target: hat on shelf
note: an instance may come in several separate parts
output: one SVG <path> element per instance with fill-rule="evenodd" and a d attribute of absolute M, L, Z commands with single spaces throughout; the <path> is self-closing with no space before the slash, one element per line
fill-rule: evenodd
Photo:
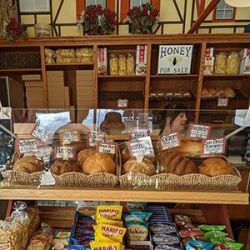
<path fill-rule="evenodd" d="M 250 7 L 250 0 L 225 0 L 226 3 L 231 6 L 236 7 Z"/>

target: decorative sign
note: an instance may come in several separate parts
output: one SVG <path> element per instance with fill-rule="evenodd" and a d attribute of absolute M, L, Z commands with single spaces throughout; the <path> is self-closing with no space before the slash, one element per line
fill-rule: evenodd
<path fill-rule="evenodd" d="M 69 144 L 73 142 L 79 142 L 80 140 L 80 132 L 78 131 L 64 131 L 60 133 L 60 136 L 59 134 L 61 144 L 66 145 L 64 144 Z"/>
<path fill-rule="evenodd" d="M 225 150 L 225 146 L 226 142 L 225 138 L 217 138 L 219 139 L 215 139 L 205 140 L 204 143 L 203 153 L 204 155 L 213 154 L 223 154 Z"/>
<path fill-rule="evenodd" d="M 97 151 L 101 153 L 106 153 L 114 155 L 116 152 L 116 145 L 113 143 L 102 143 L 97 146 Z"/>
<path fill-rule="evenodd" d="M 160 140 L 160 146 L 162 150 L 178 147 L 180 146 L 181 142 L 180 143 L 180 138 L 179 133 L 171 133 L 173 134 L 169 134 L 161 137 Z"/>
<path fill-rule="evenodd" d="M 154 151 L 152 143 L 151 138 L 150 136 L 147 137 L 139 138 L 136 140 L 134 140 L 127 142 L 126 143 L 131 155 L 135 157 L 150 156 L 154 156 Z"/>
<path fill-rule="evenodd" d="M 49 141 L 52 137 L 52 135 L 49 130 L 46 129 L 38 125 L 36 125 L 36 126 L 32 133 L 32 136 L 36 137 L 36 138 L 41 140 L 41 141 L 45 142 Z"/>
<path fill-rule="evenodd" d="M 227 107 L 228 105 L 228 98 L 224 98 L 220 97 L 218 99 L 217 106 L 220 107 Z"/>
<path fill-rule="evenodd" d="M 130 137 L 131 139 L 135 139 L 143 137 L 150 136 L 150 131 L 151 130 L 147 129 L 133 128 L 130 133 Z"/>
<path fill-rule="evenodd" d="M 191 124 L 190 126 L 189 137 L 194 138 L 203 139 L 207 139 L 209 134 L 211 130 L 211 128 L 212 127 L 203 125 L 195 124 Z"/>
<path fill-rule="evenodd" d="M 51 173 L 51 171 L 49 170 L 46 171 L 45 170 L 41 178 L 41 184 L 39 185 L 43 185 L 47 186 L 51 185 L 55 185 L 56 181 L 55 183 L 55 179 Z"/>
<path fill-rule="evenodd" d="M 62 158 L 64 160 L 70 159 L 74 159 L 75 157 L 75 148 L 72 146 L 59 146 L 61 147 L 56 147 L 55 150 L 54 154 L 55 158 L 55 159 L 59 159 Z"/>
<path fill-rule="evenodd" d="M 158 67 L 158 74 L 190 74 L 191 65 L 192 57 L 193 45 L 161 45 L 159 46 Z"/>
<path fill-rule="evenodd" d="M 117 102 L 117 107 L 120 108 L 127 108 L 128 104 L 128 99 L 118 99 Z"/>
<path fill-rule="evenodd" d="M 38 149 L 37 148 L 36 140 L 34 139 L 27 139 L 25 140 L 19 140 L 18 145 L 19 154 L 20 153 L 24 153 L 37 152 Z"/>
<path fill-rule="evenodd" d="M 101 143 L 103 143 L 105 140 L 105 134 L 101 132 L 93 131 L 92 131 L 88 133 L 87 136 L 87 142 L 89 147 L 94 147 Z"/>

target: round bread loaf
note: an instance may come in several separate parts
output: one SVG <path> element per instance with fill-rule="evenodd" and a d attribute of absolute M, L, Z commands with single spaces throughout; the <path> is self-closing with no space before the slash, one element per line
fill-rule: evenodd
<path fill-rule="evenodd" d="M 60 159 L 56 159 L 51 166 L 51 173 L 55 174 L 56 175 L 61 175 L 70 172 L 79 172 L 79 169 L 76 163 L 72 161 L 64 160 Z"/>
<path fill-rule="evenodd" d="M 79 165 L 82 165 L 84 162 L 88 157 L 89 156 L 95 153 L 96 152 L 94 148 L 90 148 L 88 149 L 84 149 L 79 152 L 77 156 L 77 161 Z"/>
<path fill-rule="evenodd" d="M 39 172 L 45 170 L 45 166 L 42 160 L 37 159 L 35 156 L 23 156 L 22 158 L 17 160 L 14 165 L 13 168 L 13 170 L 22 172 L 29 173 Z"/>
<path fill-rule="evenodd" d="M 160 173 L 170 173 L 178 175 L 184 175 L 198 172 L 197 166 L 189 159 L 183 155 L 177 152 L 175 152 L 166 150 L 161 152 L 158 154 L 157 159 L 161 167 Z"/>
<path fill-rule="evenodd" d="M 105 116 L 105 121 L 116 122 L 120 122 L 122 121 L 121 114 L 117 112 L 108 112 Z"/>
<path fill-rule="evenodd" d="M 115 173 L 116 167 L 116 165 L 112 158 L 108 155 L 104 153 L 95 152 L 95 153 L 88 156 L 81 166 L 82 168 L 83 173 L 87 174 L 104 173 Z"/>
<path fill-rule="evenodd" d="M 210 176 L 214 176 L 226 174 L 232 174 L 233 170 L 232 168 L 225 159 L 217 157 L 213 157 L 215 158 L 210 158 L 203 161 L 199 168 L 200 173 Z"/>
<path fill-rule="evenodd" d="M 201 141 L 196 141 L 184 140 L 183 142 L 182 140 L 180 147 L 176 148 L 176 151 L 187 156 L 199 156 L 203 154 L 203 150 L 202 143 Z"/>
<path fill-rule="evenodd" d="M 148 159 L 144 158 L 142 161 L 138 161 L 135 159 L 130 159 L 123 165 L 122 170 L 122 174 L 125 174 L 130 172 L 135 173 L 142 173 L 146 175 L 151 176 L 155 174 L 155 168 L 152 161 Z"/>

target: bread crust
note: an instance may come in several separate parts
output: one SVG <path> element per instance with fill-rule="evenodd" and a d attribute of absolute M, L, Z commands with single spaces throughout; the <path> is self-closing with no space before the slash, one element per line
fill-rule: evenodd
<path fill-rule="evenodd" d="M 17 160 L 16 161 L 13 167 L 13 170 L 22 172 L 29 173 L 39 172 L 45 170 L 45 166 L 42 160 L 37 159 L 35 156 L 23 156 L 23 157 Z"/>

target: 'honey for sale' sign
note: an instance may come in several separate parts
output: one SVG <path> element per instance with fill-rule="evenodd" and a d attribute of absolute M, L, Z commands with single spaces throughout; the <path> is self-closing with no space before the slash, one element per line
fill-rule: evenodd
<path fill-rule="evenodd" d="M 190 74 L 192 57 L 193 47 L 193 45 L 161 45 L 159 46 L 158 67 L 158 74 Z"/>

